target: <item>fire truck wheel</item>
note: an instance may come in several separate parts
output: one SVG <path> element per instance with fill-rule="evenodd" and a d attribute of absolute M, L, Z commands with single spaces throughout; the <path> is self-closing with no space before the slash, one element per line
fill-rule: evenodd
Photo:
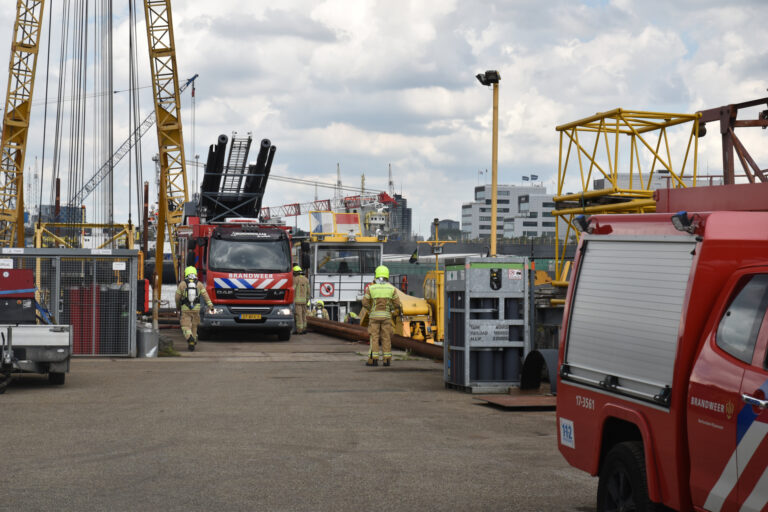
<path fill-rule="evenodd" d="M 278 334 L 278 340 L 281 341 L 289 341 L 291 337 L 291 329 L 289 328 L 290 329 L 285 329 L 278 331 L 277 336 Z"/>
<path fill-rule="evenodd" d="M 64 385 L 65 381 L 66 374 L 62 372 L 49 372 L 48 377 L 49 383 L 53 385 Z"/>
<path fill-rule="evenodd" d="M 641 442 L 633 441 L 619 443 L 609 451 L 600 470 L 597 494 L 597 512 L 629 511 L 646 512 L 658 512 L 664 509 L 649 500 L 648 495 L 643 447 Z"/>

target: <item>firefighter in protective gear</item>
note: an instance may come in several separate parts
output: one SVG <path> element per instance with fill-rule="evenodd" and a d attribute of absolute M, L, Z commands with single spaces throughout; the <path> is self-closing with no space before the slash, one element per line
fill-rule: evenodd
<path fill-rule="evenodd" d="M 316 300 L 316 307 L 314 311 L 314 316 L 324 319 L 328 320 L 329 316 L 328 312 L 324 307 L 324 301 L 320 300 Z"/>
<path fill-rule="evenodd" d="M 366 290 L 363 300 L 363 307 L 368 310 L 370 343 L 370 348 L 367 366 L 377 366 L 379 355 L 379 343 L 380 341 L 383 354 L 383 366 L 391 366 L 391 337 L 393 330 L 392 315 L 402 311 L 402 306 L 395 289 L 389 282 L 389 269 L 385 266 L 380 266 L 375 269 L 375 280 Z"/>
<path fill-rule="evenodd" d="M 200 309 L 201 301 L 205 302 L 209 311 L 213 311 L 213 304 L 209 297 L 205 288 L 197 279 L 197 272 L 195 266 L 188 266 L 185 270 L 185 279 L 179 285 L 176 291 L 175 297 L 176 309 L 180 311 L 180 325 L 182 333 L 188 344 L 188 351 L 194 351 L 198 338 L 198 326 L 200 322 Z"/>
<path fill-rule="evenodd" d="M 359 316 L 355 312 L 351 311 L 345 316 L 344 322 L 356 325 L 360 325 L 360 320 Z"/>
<path fill-rule="evenodd" d="M 296 264 L 293 268 L 294 280 L 294 308 L 295 330 L 295 334 L 306 334 L 307 305 L 309 301 L 309 280 L 302 273 L 302 268 Z"/>

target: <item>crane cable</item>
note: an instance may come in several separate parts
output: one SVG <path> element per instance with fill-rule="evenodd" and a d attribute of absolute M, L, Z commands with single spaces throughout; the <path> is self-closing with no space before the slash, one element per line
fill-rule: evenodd
<path fill-rule="evenodd" d="M 130 37 L 131 48 L 130 55 L 133 72 L 131 80 L 129 84 L 132 99 L 131 104 L 133 111 L 131 133 L 135 133 L 141 123 L 140 118 L 140 97 L 137 91 L 139 90 L 138 65 L 137 37 L 136 28 L 137 24 L 136 4 L 136 0 L 130 0 L 130 8 L 132 17 Z M 135 155 L 135 178 L 137 225 L 141 228 L 143 223 L 142 210 L 142 206 L 143 198 L 140 192 L 142 188 L 143 179 L 142 152 L 141 139 L 137 138 L 134 143 L 133 148 Z M 130 197 L 129 199 L 129 224 L 131 220 L 130 213 L 132 207 Z M 131 167 L 129 164 L 129 174 Z"/>
<path fill-rule="evenodd" d="M 40 227 L 42 216 L 43 186 L 45 174 L 45 167 L 47 124 L 48 96 L 50 64 L 51 42 L 52 16 L 53 5 L 48 12 L 48 33 L 46 63 L 45 98 L 45 103 L 43 121 L 43 139 L 40 176 L 40 191 L 38 199 L 38 214 L 37 221 L 38 227 Z"/>

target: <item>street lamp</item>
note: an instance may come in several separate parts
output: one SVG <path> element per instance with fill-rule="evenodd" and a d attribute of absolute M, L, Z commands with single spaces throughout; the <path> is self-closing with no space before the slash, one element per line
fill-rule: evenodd
<path fill-rule="evenodd" d="M 496 257 L 497 229 L 497 167 L 498 145 L 498 90 L 500 78 L 500 73 L 495 70 L 489 70 L 484 73 L 478 74 L 475 76 L 483 86 L 493 86 L 493 117 L 492 162 L 492 191 L 491 214 L 491 235 L 489 256 Z"/>

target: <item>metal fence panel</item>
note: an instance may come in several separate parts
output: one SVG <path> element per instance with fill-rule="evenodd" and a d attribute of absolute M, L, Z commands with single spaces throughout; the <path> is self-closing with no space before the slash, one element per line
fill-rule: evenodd
<path fill-rule="evenodd" d="M 134 357 L 136 353 L 136 316 L 138 264 L 138 252 L 133 250 L 37 249 L 4 248 L 0 257 L 0 266 L 17 269 L 30 269 L 34 274 L 36 300 L 39 305 L 38 322 L 44 322 L 49 318 L 52 323 L 72 325 L 73 355 L 78 356 L 123 356 Z"/>

